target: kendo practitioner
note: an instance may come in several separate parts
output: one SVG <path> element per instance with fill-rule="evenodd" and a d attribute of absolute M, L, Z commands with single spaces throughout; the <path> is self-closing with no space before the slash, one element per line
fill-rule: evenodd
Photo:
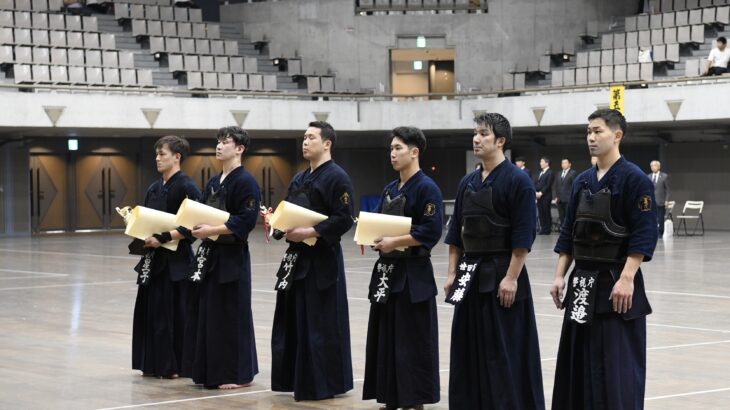
<path fill-rule="evenodd" d="M 544 401 L 540 356 L 533 302 L 525 262 L 535 238 L 536 195 L 534 186 L 526 173 L 505 159 L 504 150 L 511 145 L 512 135 L 509 121 L 498 113 L 485 113 L 476 116 L 473 143 L 474 154 L 481 162 L 480 167 L 463 178 L 458 189 L 453 216 L 445 241 L 449 246 L 448 278 L 444 287 L 447 302 L 455 305 L 452 327 L 449 390 L 449 408 L 456 409 L 544 409 Z"/>
<path fill-rule="evenodd" d="M 258 366 L 251 306 L 251 265 L 248 244 L 248 235 L 255 227 L 259 210 L 260 190 L 252 175 L 245 170 L 241 164 L 243 154 L 250 146 L 250 138 L 247 132 L 238 127 L 223 127 L 217 133 L 216 159 L 221 162 L 222 172 L 209 180 L 203 193 L 203 203 L 230 213 L 229 220 L 219 226 L 199 225 L 192 230 L 192 235 L 203 241 L 196 253 L 190 280 L 200 284 L 197 336 L 192 378 L 194 382 L 209 388 L 231 389 L 249 386 L 258 372 Z"/>
<path fill-rule="evenodd" d="M 658 236 L 653 183 L 638 167 L 621 156 L 619 147 L 626 134 L 627 122 L 618 110 L 600 109 L 588 117 L 587 141 L 590 155 L 597 158 L 597 165 L 579 174 L 574 183 L 560 235 L 554 250 L 560 255 L 550 293 L 557 307 L 566 308 L 558 352 L 552 403 L 554 409 L 642 409 L 644 402 L 646 367 L 646 316 L 652 312 L 646 296 L 640 264 L 652 258 Z M 567 294 L 561 303 L 566 282 L 563 277 L 574 260 L 575 266 L 567 282 Z"/>
<path fill-rule="evenodd" d="M 400 176 L 386 186 L 375 212 L 413 218 L 410 233 L 402 236 L 377 238 L 374 248 L 381 254 L 374 267 L 369 288 L 369 297 L 371 304 L 367 337 L 363 400 L 375 399 L 384 405 L 381 409 L 422 409 L 424 404 L 437 403 L 440 399 L 440 387 L 436 298 L 438 292 L 430 259 L 430 251 L 441 239 L 443 198 L 438 187 L 419 167 L 419 158 L 426 148 L 426 138 L 417 127 L 398 127 L 393 130 L 390 148 L 390 160 L 393 168 Z"/>
<path fill-rule="evenodd" d="M 183 349 L 189 349 L 184 343 L 186 309 L 197 295 L 193 287 L 186 281 L 189 266 L 193 258 L 191 243 L 195 241 L 189 230 L 179 227 L 168 232 L 160 232 L 143 240 L 135 240 L 129 250 L 136 246 L 143 256 L 135 269 L 138 273 L 138 290 L 134 312 L 132 342 L 132 368 L 143 371 L 143 375 L 165 378 L 174 378 L 186 373 L 183 368 Z M 181 171 L 180 164 L 188 154 L 189 144 L 186 139 L 176 136 L 164 136 L 155 143 L 157 171 L 163 176 L 149 187 L 145 195 L 144 206 L 153 209 L 174 214 L 184 199 L 199 200 L 202 195 L 192 179 Z M 160 246 L 175 239 L 179 241 L 175 252 Z"/>
<path fill-rule="evenodd" d="M 289 245 L 277 274 L 275 289 L 277 293 L 272 332 L 272 378 L 271 387 L 273 391 L 294 392 L 295 401 L 326 399 L 353 389 L 349 319 L 344 266 L 340 238 L 353 225 L 353 186 L 346 172 L 333 162 L 331 153 L 336 141 L 336 132 L 326 121 L 311 122 L 305 132 L 302 145 L 303 157 L 309 161 L 309 168 L 295 175 L 288 188 L 286 200 L 327 216 L 326 220 L 312 227 L 299 227 L 283 233 Z M 313 247 L 302 242 L 309 238 L 318 238 Z"/>

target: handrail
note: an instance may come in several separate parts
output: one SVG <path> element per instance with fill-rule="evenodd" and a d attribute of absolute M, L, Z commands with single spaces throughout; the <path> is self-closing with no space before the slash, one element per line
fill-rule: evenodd
<path fill-rule="evenodd" d="M 151 95 L 208 95 L 230 97 L 270 98 L 277 99 L 324 98 L 340 100 L 405 99 L 429 99 L 434 97 L 462 99 L 489 97 L 511 96 L 525 94 L 537 94 L 566 92 L 579 90 L 588 91 L 606 89 L 613 85 L 636 86 L 667 86 L 677 84 L 691 85 L 702 84 L 730 83 L 730 75 L 711 77 L 684 77 L 668 79 L 645 81 L 630 81 L 618 83 L 604 83 L 554 87 L 548 86 L 517 89 L 452 93 L 398 94 L 372 93 L 352 94 L 324 93 L 252 91 L 200 90 L 191 90 L 163 87 L 135 87 L 101 86 L 64 85 L 44 84 L 16 84 L 0 83 L 0 89 L 17 89 L 61 91 L 106 91 L 112 93 L 141 93 Z"/>

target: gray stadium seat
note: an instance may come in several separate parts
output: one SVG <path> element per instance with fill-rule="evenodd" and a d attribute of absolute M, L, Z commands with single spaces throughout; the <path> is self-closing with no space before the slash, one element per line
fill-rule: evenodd
<path fill-rule="evenodd" d="M 721 24 L 726 25 L 730 24 L 730 6 L 721 6 L 723 7 L 718 7 L 716 13 L 716 18 L 717 22 Z"/>
<path fill-rule="evenodd" d="M 54 66 L 50 66 L 50 78 L 51 82 L 56 83 L 68 83 L 69 81 L 68 70 L 66 66 L 56 65 L 52 65 Z"/>
<path fill-rule="evenodd" d="M 6 46 L 0 46 L 0 64 L 9 64 L 14 63 L 14 57 L 13 48 L 14 47 L 5 45 Z"/>
<path fill-rule="evenodd" d="M 170 72 L 184 71 L 184 66 L 183 55 L 179 54 L 168 54 L 168 68 Z"/>
<path fill-rule="evenodd" d="M 102 69 L 98 67 L 85 67 L 86 77 L 86 83 L 93 85 L 103 85 L 104 83 L 103 78 Z"/>
<path fill-rule="evenodd" d="M 604 49 L 614 48 L 613 41 L 613 34 L 609 33 L 603 33 L 601 37 L 601 48 Z"/>
<path fill-rule="evenodd" d="M 677 11 L 675 14 L 675 26 L 681 26 L 688 25 L 689 23 L 689 12 L 685 10 L 683 11 Z"/>
<path fill-rule="evenodd" d="M 591 67 L 600 66 L 601 64 L 601 50 L 590 50 L 589 53 L 588 66 Z"/>
<path fill-rule="evenodd" d="M 685 0 L 686 5 L 685 7 L 690 10 L 693 9 L 695 9 L 699 7 L 699 0 Z"/>
<path fill-rule="evenodd" d="M 58 47 L 64 47 L 67 45 L 66 38 L 66 32 L 64 31 L 58 31 L 54 30 L 49 32 L 49 34 L 50 38 L 49 38 L 51 46 Z"/>
<path fill-rule="evenodd" d="M 188 38 L 192 37 L 192 27 L 191 23 L 182 22 L 178 22 L 177 24 L 177 28 L 178 34 L 179 37 Z"/>
<path fill-rule="evenodd" d="M 236 90 L 248 90 L 248 77 L 246 74 L 238 73 L 234 73 L 233 76 L 233 88 Z"/>
<path fill-rule="evenodd" d="M 49 66 L 45 65 L 32 65 L 32 78 L 34 82 L 49 83 L 50 81 L 50 73 Z"/>
<path fill-rule="evenodd" d="M 187 54 L 183 56 L 183 61 L 184 67 L 186 71 L 199 71 L 199 60 L 197 55 L 187 55 Z"/>
<path fill-rule="evenodd" d="M 277 82 L 276 75 L 270 74 L 268 75 L 263 75 L 263 90 L 266 91 L 276 91 L 277 89 Z M 331 85 L 332 90 L 329 92 L 334 92 L 334 79 Z"/>
<path fill-rule="evenodd" d="M 653 64 L 651 63 L 644 63 L 640 64 L 640 79 L 643 81 L 652 81 L 653 79 Z"/>
<path fill-rule="evenodd" d="M 629 48 L 634 47 L 638 47 L 638 32 L 636 31 L 626 32 L 626 47 Z"/>
<path fill-rule="evenodd" d="M 101 67 L 101 51 L 97 50 L 85 50 L 84 55 L 85 53 L 85 65 L 91 67 Z"/>
<path fill-rule="evenodd" d="M 307 78 L 307 91 L 309 94 L 321 92 L 320 77 L 318 76 L 311 76 Z M 502 77 L 504 78 L 503 83 L 503 89 L 508 90 L 513 88 L 513 76 L 510 74 L 506 74 Z"/>
<path fill-rule="evenodd" d="M 32 54 L 33 64 L 51 64 L 50 55 L 50 49 L 46 47 L 34 47 L 32 50 Z"/>
<path fill-rule="evenodd" d="M 115 51 L 102 51 L 102 66 L 106 68 L 117 68 L 119 65 L 118 53 Z"/>
<path fill-rule="evenodd" d="M 130 19 L 130 11 L 129 4 L 121 3 L 117 3 L 115 4 L 114 5 L 114 15 L 116 20 Z"/>
<path fill-rule="evenodd" d="M 52 48 L 50 53 L 51 63 L 55 65 L 68 65 L 68 56 L 66 48 Z"/>
<path fill-rule="evenodd" d="M 180 38 L 173 38 L 167 37 L 169 38 L 165 38 L 165 50 L 169 53 L 177 53 L 181 52 Z"/>
<path fill-rule="evenodd" d="M 233 74 L 229 73 L 218 73 L 218 86 L 220 89 L 229 90 L 233 89 Z"/>
<path fill-rule="evenodd" d="M 218 74 L 214 72 L 203 72 L 203 87 L 207 89 L 217 89 L 218 87 Z"/>
<path fill-rule="evenodd" d="M 221 73 L 222 72 L 229 72 L 229 60 L 227 56 L 216 56 L 214 59 L 214 71 Z"/>
<path fill-rule="evenodd" d="M 99 34 L 97 33 L 91 33 L 87 32 L 83 34 L 83 40 L 84 48 L 91 49 L 99 49 L 100 47 Z"/>
<path fill-rule="evenodd" d="M 0 44 L 3 45 L 9 45 L 14 44 L 14 42 L 13 29 L 8 27 L 0 27 Z"/>
<path fill-rule="evenodd" d="M 675 13 L 673 12 L 666 12 L 662 14 L 662 28 L 668 28 L 675 27 Z"/>
<path fill-rule="evenodd" d="M 0 10 L 0 27 L 11 27 L 14 25 L 13 12 L 8 10 Z M 39 16 L 42 15 L 47 16 L 46 14 L 38 14 Z M 34 23 L 31 24 L 34 25 Z"/>
<path fill-rule="evenodd" d="M 652 57 L 654 62 L 665 62 L 666 60 L 666 46 L 664 45 L 655 45 L 652 49 Z"/>
<path fill-rule="evenodd" d="M 649 28 L 649 15 L 647 14 L 640 14 L 636 16 L 637 18 L 637 25 L 636 27 L 637 31 L 648 30 Z"/>
<path fill-rule="evenodd" d="M 32 9 L 30 0 L 15 0 L 15 9 L 18 10 L 27 11 L 31 11 Z"/>
<path fill-rule="evenodd" d="M 83 17 L 82 18 L 82 22 L 83 30 L 86 31 L 98 32 L 99 31 L 97 18 L 93 16 L 85 16 Z"/>
<path fill-rule="evenodd" d="M 36 29 L 49 29 L 48 14 L 46 13 L 33 13 L 31 16 L 31 26 Z M 0 20 L 2 20 L 2 14 L 0 14 Z M 4 13 L 11 14 L 9 12 L 0 12 Z"/>
<path fill-rule="evenodd" d="M 62 14 L 49 14 L 48 17 L 48 25 L 49 29 L 54 30 L 65 30 L 65 22 L 64 15 Z"/>
<path fill-rule="evenodd" d="M 159 9 L 160 20 L 167 21 L 174 21 L 174 12 L 172 7 L 168 6 L 161 6 Z"/>
<path fill-rule="evenodd" d="M 574 69 L 570 68 L 570 69 L 563 70 L 562 80 L 564 86 L 574 86 L 576 83 L 576 69 Z"/>
<path fill-rule="evenodd" d="M 677 63 L 679 63 L 680 59 L 680 51 L 679 44 L 673 43 L 675 44 L 667 44 L 666 47 L 666 61 Z"/>
<path fill-rule="evenodd" d="M 17 46 L 14 48 L 15 58 L 15 63 L 31 64 L 33 60 L 32 57 L 32 48 L 28 46 Z"/>
<path fill-rule="evenodd" d="M 48 11 L 48 1 L 46 0 L 31 0 L 31 7 L 33 11 Z"/>
<path fill-rule="evenodd" d="M 538 71 L 545 74 L 550 72 L 551 70 L 551 61 L 550 56 L 544 55 L 545 56 L 540 56 L 538 60 Z"/>
<path fill-rule="evenodd" d="M 677 42 L 677 28 L 667 28 L 665 29 L 664 30 L 664 42 L 668 44 L 678 43 Z"/>
<path fill-rule="evenodd" d="M 129 7 L 129 16 L 133 19 L 145 19 L 144 6 L 145 5 L 135 4 L 130 4 Z"/>
<path fill-rule="evenodd" d="M 166 51 L 165 46 L 165 40 L 163 37 L 155 36 L 150 36 L 149 39 L 149 49 L 150 53 L 164 52 Z"/>
<path fill-rule="evenodd" d="M 103 76 L 104 84 L 109 85 L 120 85 L 120 74 L 118 68 L 103 68 L 102 73 L 103 71 Z"/>
<path fill-rule="evenodd" d="M 637 29 L 637 16 L 629 16 L 625 18 L 625 29 L 627 32 L 630 31 L 636 31 Z"/>
<path fill-rule="evenodd" d="M 615 33 L 613 36 L 613 47 L 617 49 L 622 49 L 626 47 L 626 34 L 625 32 L 623 33 Z"/>
<path fill-rule="evenodd" d="M 63 7 L 63 0 L 48 0 L 49 10 L 52 11 L 60 11 Z"/>
<path fill-rule="evenodd" d="M 118 53 L 118 64 L 120 68 L 134 68 L 134 53 L 131 51 L 122 51 L 121 49 Z"/>
<path fill-rule="evenodd" d="M 320 88 L 322 92 L 326 93 L 330 93 L 334 92 L 334 77 L 331 77 L 327 76 L 325 77 L 320 77 Z M 267 87 L 263 88 L 268 91 Z M 267 77 L 269 76 L 264 76 Z"/>
<path fill-rule="evenodd" d="M 85 71 L 84 67 L 76 66 L 68 67 L 68 72 L 69 82 L 73 84 L 81 84 L 86 82 L 85 75 Z"/>
<path fill-rule="evenodd" d="M 207 25 L 206 23 L 206 37 L 209 39 L 219 39 L 220 37 L 220 26 L 217 24 L 208 23 Z"/>
<path fill-rule="evenodd" d="M 651 45 L 660 45 L 665 43 L 664 38 L 664 30 L 662 29 L 655 29 L 651 30 Z"/>
<path fill-rule="evenodd" d="M 66 34 L 67 46 L 70 48 L 84 48 L 83 35 L 83 33 L 79 32 L 67 32 Z"/>
<path fill-rule="evenodd" d="M 691 27 L 691 42 L 694 43 L 700 44 L 704 42 L 705 34 L 705 26 L 701 24 L 699 25 L 695 25 Z"/>
<path fill-rule="evenodd" d="M 614 77 L 613 81 L 618 82 L 623 82 L 627 81 L 627 67 L 624 63 L 619 65 L 615 65 L 614 68 Z"/>
<path fill-rule="evenodd" d="M 162 25 L 161 21 L 148 20 L 147 23 L 147 34 L 150 35 L 156 35 L 161 36 L 162 34 Z"/>
<path fill-rule="evenodd" d="M 614 81 L 614 66 L 612 65 L 605 65 L 600 68 L 600 82 L 603 83 L 610 83 Z"/>
<path fill-rule="evenodd" d="M 586 68 L 577 68 L 575 71 L 575 85 L 587 85 L 588 83 L 588 69 Z M 565 83 L 565 79 L 564 77 L 564 81 Z"/>
<path fill-rule="evenodd" d="M 248 74 L 248 85 L 250 90 L 255 91 L 262 91 L 263 89 L 263 79 L 262 75 L 258 74 Z"/>
<path fill-rule="evenodd" d="M 67 30 L 82 31 L 83 29 L 81 16 L 67 15 L 65 17 L 65 26 Z"/>
<path fill-rule="evenodd" d="M 638 63 L 634 64 L 628 64 L 627 67 L 627 81 L 639 81 L 640 79 L 640 67 Z"/>
<path fill-rule="evenodd" d="M 187 54 L 194 54 L 195 52 L 195 40 L 191 38 L 184 38 L 180 40 L 181 46 L 181 52 Z"/>
<path fill-rule="evenodd" d="M 662 25 L 662 14 L 651 14 L 649 18 L 649 28 L 652 29 L 658 29 L 663 28 Z"/>
<path fill-rule="evenodd" d="M 692 25 L 698 24 L 702 24 L 702 10 L 700 9 L 694 9 L 689 11 L 689 24 Z"/>
<path fill-rule="evenodd" d="M 519 90 L 525 88 L 525 77 L 526 77 L 524 73 L 518 73 L 514 75 L 514 88 Z"/>
<path fill-rule="evenodd" d="M 288 75 L 290 76 L 301 75 L 302 73 L 302 69 L 301 60 L 295 59 L 289 59 L 288 62 Z"/>
<path fill-rule="evenodd" d="M 32 28 L 31 13 L 22 11 L 15 11 L 14 14 L 14 27 L 19 28 Z"/>
<path fill-rule="evenodd" d="M 13 72 L 14 80 L 15 84 L 28 82 L 32 81 L 32 78 L 30 65 L 24 64 L 13 64 Z"/>
<path fill-rule="evenodd" d="M 638 43 L 639 47 L 650 47 L 651 45 L 651 32 L 648 30 L 641 30 L 643 31 L 639 31 L 639 36 Z"/>
<path fill-rule="evenodd" d="M 601 50 L 601 56 L 600 60 L 601 62 L 601 66 L 606 66 L 613 65 L 614 63 L 614 50 L 610 49 L 608 50 Z"/>
<path fill-rule="evenodd" d="M 149 5 L 145 7 L 145 18 L 148 19 L 156 20 L 160 20 L 160 13 L 159 6 Z"/>
<path fill-rule="evenodd" d="M 134 19 L 132 21 L 131 19 L 132 34 L 135 36 L 143 36 L 148 34 L 147 29 L 146 20 Z"/>
<path fill-rule="evenodd" d="M 137 82 L 140 86 L 147 87 L 152 87 L 154 86 L 152 74 L 152 71 L 148 69 L 137 69 Z"/>
<path fill-rule="evenodd" d="M 121 85 L 126 86 L 137 86 L 136 69 L 120 69 L 119 74 L 120 72 L 120 81 Z"/>
<path fill-rule="evenodd" d="M 673 0 L 661 0 L 660 4 L 660 8 L 662 12 L 669 12 L 674 10 L 674 7 Z"/>
<path fill-rule="evenodd" d="M 244 72 L 247 73 L 257 73 L 258 71 L 257 59 L 254 57 L 243 57 Z"/>
<path fill-rule="evenodd" d="M 85 66 L 84 51 L 79 49 L 70 49 L 67 51 L 68 57 L 68 64 L 72 66 Z"/>
<path fill-rule="evenodd" d="M 213 72 L 215 71 L 214 66 L 214 61 L 213 56 L 207 55 L 200 55 L 199 58 L 199 70 L 205 72 Z"/>
<path fill-rule="evenodd" d="M 210 54 L 218 56 L 222 56 L 226 55 L 225 51 L 224 42 L 223 40 L 210 40 Z"/>
<path fill-rule="evenodd" d="M 715 14 L 716 16 L 716 8 L 712 7 L 708 7 L 710 8 L 706 8 L 702 9 L 702 23 L 708 25 L 710 25 L 716 23 Z"/>
<path fill-rule="evenodd" d="M 688 77 L 695 77 L 701 75 L 704 69 L 703 65 L 706 61 L 703 59 L 690 59 L 685 62 L 685 75 Z"/>
<path fill-rule="evenodd" d="M 176 22 L 172 21 L 166 21 L 162 22 L 162 35 L 165 36 L 177 36 L 177 26 Z"/>
<path fill-rule="evenodd" d="M 203 87 L 202 74 L 203 73 L 197 72 L 188 72 L 187 75 L 187 83 L 188 89 L 200 89 Z"/>
<path fill-rule="evenodd" d="M 691 26 L 682 26 L 677 28 L 677 42 L 683 44 L 692 42 L 691 41 Z"/>
<path fill-rule="evenodd" d="M 179 7 L 175 7 L 173 8 L 174 20 L 177 21 L 188 21 L 188 9 L 186 8 Z"/>
<path fill-rule="evenodd" d="M 713 0 L 700 0 L 700 7 L 705 8 L 709 7 L 713 5 Z"/>
<path fill-rule="evenodd" d="M 634 47 L 630 48 L 626 48 L 626 63 L 629 64 L 633 64 L 638 63 L 639 49 Z"/>
<path fill-rule="evenodd" d="M 49 32 L 48 30 L 40 29 L 33 29 L 31 32 L 33 44 L 37 46 L 50 46 Z"/>
<path fill-rule="evenodd" d="M 204 23 L 192 23 L 192 37 L 197 38 L 205 38 L 207 37 L 206 24 Z"/>
<path fill-rule="evenodd" d="M 551 86 L 554 87 L 562 87 L 563 85 L 563 70 L 555 70 L 551 72 Z M 338 85 L 338 80 L 340 80 L 339 76 L 335 80 L 335 90 L 339 92 Z"/>
<path fill-rule="evenodd" d="M 191 8 L 189 9 L 188 10 L 188 15 L 189 21 L 194 22 L 201 22 L 203 21 L 202 16 L 202 10 L 200 9 L 195 9 Z"/>
<path fill-rule="evenodd" d="M 230 72 L 235 73 L 244 73 L 244 67 L 243 58 L 241 57 L 237 57 L 233 56 L 235 57 L 229 57 L 229 60 Z"/>
<path fill-rule="evenodd" d="M 195 52 L 199 54 L 210 54 L 210 44 L 209 40 L 205 39 L 195 39 Z"/>
<path fill-rule="evenodd" d="M 601 74 L 601 67 L 589 67 L 588 70 L 588 83 L 591 84 L 599 84 L 601 81 L 600 72 Z"/>
<path fill-rule="evenodd" d="M 238 56 L 239 54 L 238 46 L 238 42 L 234 40 L 224 40 L 224 51 L 225 55 L 232 56 Z"/>
<path fill-rule="evenodd" d="M 613 61 L 614 65 L 621 64 L 626 64 L 626 49 L 615 49 L 613 55 Z"/>
<path fill-rule="evenodd" d="M 13 30 L 14 40 L 15 44 L 26 45 L 26 44 L 31 45 L 32 43 L 31 36 L 31 32 L 29 29 L 21 28 L 17 28 Z"/>

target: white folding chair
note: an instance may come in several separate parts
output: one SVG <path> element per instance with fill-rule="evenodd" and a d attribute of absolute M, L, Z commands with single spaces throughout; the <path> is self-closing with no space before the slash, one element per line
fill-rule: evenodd
<path fill-rule="evenodd" d="M 684 236 L 704 235 L 704 223 L 702 214 L 704 203 L 704 201 L 688 201 L 685 202 L 682 214 L 676 217 L 679 221 L 675 233 L 678 236 L 683 236 L 680 231 L 680 228 L 684 227 Z M 688 232 L 687 225 L 687 220 L 694 220 L 695 222 L 694 226 L 691 232 Z M 701 227 L 701 233 L 697 234 L 697 229 Z M 687 213 L 688 209 L 691 213 Z"/>

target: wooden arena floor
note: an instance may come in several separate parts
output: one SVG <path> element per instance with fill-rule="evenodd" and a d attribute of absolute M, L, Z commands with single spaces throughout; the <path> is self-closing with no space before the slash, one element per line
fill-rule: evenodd
<path fill-rule="evenodd" d="M 352 241 L 352 232 L 343 241 L 346 259 L 355 389 L 341 397 L 319 402 L 294 402 L 292 395 L 270 392 L 270 338 L 274 304 L 274 274 L 285 245 L 281 243 L 264 244 L 260 226 L 252 237 L 253 285 L 253 307 L 260 372 L 252 387 L 233 391 L 208 391 L 192 385 L 190 379 L 162 380 L 144 378 L 130 368 L 132 315 L 136 289 L 133 267 L 137 259 L 126 254 L 127 239 L 119 233 L 82 236 L 49 236 L 0 240 L 0 409 L 88 409 L 154 407 L 174 409 L 210 409 L 233 408 L 258 409 L 376 409 L 375 401 L 361 401 L 368 304 L 366 289 L 375 254 L 369 251 L 363 256 Z M 730 233 L 709 233 L 705 236 L 660 241 L 653 261 L 644 265 L 644 275 L 654 312 L 648 319 L 648 366 L 646 409 L 726 409 L 730 402 Z M 553 237 L 538 236 L 527 263 L 537 314 L 546 401 L 549 406 L 553 382 L 555 361 L 562 316 L 553 306 L 548 293 L 556 260 Z M 440 295 L 439 308 L 442 401 L 429 409 L 447 409 L 450 336 L 452 309 Z M 433 257 L 440 289 L 446 275 L 446 246 L 438 245 Z"/>

